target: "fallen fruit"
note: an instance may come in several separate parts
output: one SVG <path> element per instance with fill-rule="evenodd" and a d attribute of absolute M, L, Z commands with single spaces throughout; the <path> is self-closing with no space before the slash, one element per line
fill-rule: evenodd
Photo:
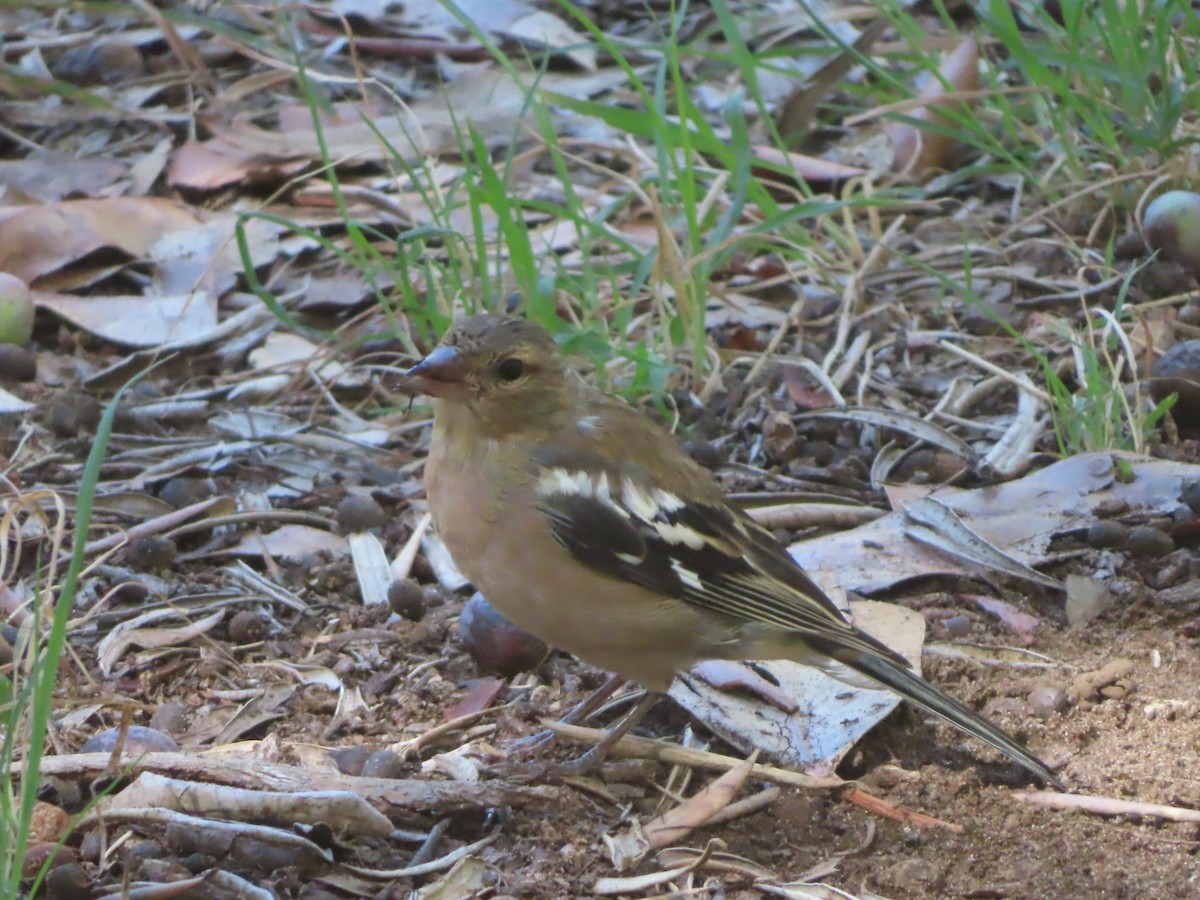
<path fill-rule="evenodd" d="M 481 593 L 476 592 L 465 606 L 459 620 L 459 631 L 465 648 L 482 669 L 506 677 L 536 668 L 546 657 L 549 651 L 545 643 L 509 620 L 491 606 Z"/>
<path fill-rule="evenodd" d="M 29 290 L 25 282 L 15 276 L 5 272 L 0 272 L 0 344 L 25 345 L 32 335 L 35 314 L 35 310 Z"/>
<path fill-rule="evenodd" d="M 1168 192 L 1156 198 L 1147 208 L 1144 215 L 1143 226 L 1147 243 L 1152 250 L 1158 250 L 1164 259 L 1179 263 L 1200 277 L 1200 195 L 1194 192 L 1177 190 Z"/>

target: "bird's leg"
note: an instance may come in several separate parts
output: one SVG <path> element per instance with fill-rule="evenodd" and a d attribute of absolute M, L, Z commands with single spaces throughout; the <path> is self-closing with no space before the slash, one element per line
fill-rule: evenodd
<path fill-rule="evenodd" d="M 647 691 L 629 712 L 612 727 L 597 744 L 577 759 L 562 765 L 561 769 L 564 773 L 575 775 L 582 774 L 594 768 L 604 761 L 612 747 L 641 720 L 648 711 L 662 696 L 660 692 Z"/>
<path fill-rule="evenodd" d="M 618 675 L 610 675 L 604 683 L 568 712 L 560 721 L 564 724 L 577 724 L 585 720 L 599 709 L 603 704 L 626 680 Z M 548 745 L 556 736 L 552 730 L 545 730 L 532 736 L 514 741 L 508 746 L 508 752 L 522 754 Z"/>

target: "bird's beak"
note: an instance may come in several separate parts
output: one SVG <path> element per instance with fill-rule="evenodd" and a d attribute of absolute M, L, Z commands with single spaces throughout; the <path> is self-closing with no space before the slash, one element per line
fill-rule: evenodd
<path fill-rule="evenodd" d="M 434 350 L 423 360 L 406 371 L 405 377 L 413 380 L 414 389 L 427 395 L 452 399 L 465 399 L 468 394 L 467 376 L 469 371 L 466 361 L 455 346 L 441 346 Z"/>

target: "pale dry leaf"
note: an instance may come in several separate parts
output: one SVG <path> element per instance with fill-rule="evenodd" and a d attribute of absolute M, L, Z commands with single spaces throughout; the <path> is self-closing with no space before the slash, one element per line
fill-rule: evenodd
<path fill-rule="evenodd" d="M 1025 566 L 1037 566 L 1053 559 L 1052 545 L 1059 534 L 1087 529 L 1095 520 L 1102 504 L 1120 503 L 1141 514 L 1170 514 L 1179 504 L 1180 483 L 1200 478 L 1200 465 L 1162 460 L 1152 460 L 1126 454 L 1101 452 L 1075 455 L 1017 480 L 970 491 L 942 488 L 930 495 L 956 513 L 980 538 Z M 975 575 L 974 565 L 905 538 L 907 523 L 903 513 L 896 512 L 854 529 L 794 544 L 788 549 L 800 564 L 811 571 L 836 563 L 840 584 L 864 592 L 881 591 L 903 580 L 932 575 Z M 1130 480 L 1118 479 L 1114 460 L 1126 460 L 1133 476 Z"/>
<path fill-rule="evenodd" d="M 650 849 L 658 849 L 684 839 L 690 832 L 708 822 L 711 818 L 730 804 L 740 791 L 751 771 L 759 753 L 755 749 L 748 760 L 725 773 L 691 797 L 657 817 L 647 822 L 642 829 Z"/>
<path fill-rule="evenodd" d="M 832 771 L 847 751 L 895 708 L 900 699 L 891 690 L 858 688 L 836 680 L 814 668 L 785 660 L 757 661 L 753 667 L 778 684 L 778 692 L 792 701 L 786 708 L 741 692 L 730 695 L 688 672 L 677 677 L 668 694 L 708 728 L 745 754 L 759 748 L 770 758 L 788 766 Z M 913 611 L 892 604 L 858 600 L 851 604 L 853 622 L 903 655 L 919 673 L 925 626 L 924 618 Z"/>
<path fill-rule="evenodd" d="M 1069 626 L 1077 628 L 1088 623 L 1115 604 L 1116 599 L 1105 583 L 1086 575 L 1068 574 L 1066 581 L 1066 599 L 1065 610 Z"/>
<path fill-rule="evenodd" d="M 132 647 L 151 649 L 184 645 L 210 630 L 224 618 L 224 611 L 220 610 L 195 622 L 187 622 L 175 628 L 155 627 L 143 627 L 150 622 L 165 618 L 178 617 L 179 613 L 171 608 L 152 612 L 117 625 L 97 644 L 97 662 L 103 674 L 111 675 L 115 667 L 126 651 Z"/>
<path fill-rule="evenodd" d="M 216 299 L 204 291 L 166 296 L 136 295 L 111 296 L 99 295 L 88 297 L 35 291 L 33 297 L 36 307 L 48 310 L 84 330 L 121 346 L 139 348 L 152 348 L 202 332 L 209 331 L 217 325 Z"/>
<path fill-rule="evenodd" d="M 247 534 L 235 545 L 226 551 L 236 556 L 259 557 L 267 554 L 273 558 L 291 563 L 301 562 L 315 554 L 326 554 L 338 557 L 348 553 L 347 540 L 335 534 L 305 525 L 292 524 L 283 526 L 267 534 Z"/>

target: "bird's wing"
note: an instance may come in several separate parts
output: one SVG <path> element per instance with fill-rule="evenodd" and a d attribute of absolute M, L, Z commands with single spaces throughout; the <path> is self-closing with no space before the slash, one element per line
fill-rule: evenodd
<path fill-rule="evenodd" d="M 544 451 L 534 456 L 538 506 L 548 518 L 554 538 L 578 560 L 594 570 L 739 621 L 773 626 L 842 650 L 861 650 L 908 666 L 894 651 L 847 623 L 835 605 L 769 533 L 727 505 L 716 491 L 705 490 L 703 499 L 691 499 L 653 483 L 639 466 L 581 453 L 577 446 L 569 451 Z"/>

